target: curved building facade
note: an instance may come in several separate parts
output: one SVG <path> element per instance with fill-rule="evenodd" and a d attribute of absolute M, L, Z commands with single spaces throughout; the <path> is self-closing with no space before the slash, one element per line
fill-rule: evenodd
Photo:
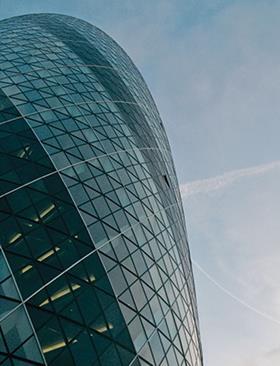
<path fill-rule="evenodd" d="M 176 365 L 201 366 L 202 360 L 195 292 L 182 205 L 170 149 L 164 129 L 156 107 L 143 79 L 128 56 L 111 38 L 95 27 L 81 20 L 56 14 L 32 14 L 0 21 L 0 333 L 0 365 L 17 365 L 101 366 Z"/>

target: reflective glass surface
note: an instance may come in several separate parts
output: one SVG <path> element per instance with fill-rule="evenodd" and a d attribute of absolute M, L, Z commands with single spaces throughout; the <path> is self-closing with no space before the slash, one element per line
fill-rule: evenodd
<path fill-rule="evenodd" d="M 112 39 L 97 28 L 81 20 L 66 16 L 50 14 L 35 14 L 0 21 L 0 238 L 1 242 L 0 263 L 0 365 L 134 365 L 178 365 L 201 366 L 202 360 L 195 292 L 183 210 L 175 171 L 168 141 L 156 107 L 143 79 L 128 56 Z"/>

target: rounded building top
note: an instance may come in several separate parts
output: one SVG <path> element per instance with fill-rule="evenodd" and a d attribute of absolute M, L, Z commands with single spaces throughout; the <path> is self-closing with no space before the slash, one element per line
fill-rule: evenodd
<path fill-rule="evenodd" d="M 112 365 L 118 366 L 159 365 L 202 365 L 195 292 L 182 205 L 173 161 L 166 135 L 154 102 L 142 77 L 128 56 L 114 40 L 99 29 L 82 20 L 60 14 L 29 14 L 0 21 L 0 239 L 1 243 L 0 264 L 4 269 L 0 283 L 1 297 L 0 320 L 2 345 L 1 354 L 3 362 L 56 366 Z"/>

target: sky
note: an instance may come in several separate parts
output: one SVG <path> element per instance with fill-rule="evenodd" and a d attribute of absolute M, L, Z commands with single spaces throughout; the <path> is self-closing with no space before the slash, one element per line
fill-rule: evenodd
<path fill-rule="evenodd" d="M 279 35 L 280 0 L 59 0 L 0 0 L 0 18 L 33 12 L 55 12 L 77 16 L 90 22 L 106 31 L 126 50 L 142 73 L 156 101 L 171 144 L 184 204 L 196 284 L 204 360 L 206 366 L 274 366 L 280 363 L 280 247 L 279 239 L 280 197 L 280 150 L 279 146 L 280 120 L 280 48 Z"/>

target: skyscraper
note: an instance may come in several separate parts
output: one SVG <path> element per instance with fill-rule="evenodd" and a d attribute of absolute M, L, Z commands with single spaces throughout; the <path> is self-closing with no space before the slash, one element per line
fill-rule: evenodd
<path fill-rule="evenodd" d="M 201 366 L 202 361 L 195 293 L 182 204 L 169 145 L 158 111 L 143 79 L 128 56 L 111 38 L 95 27 L 81 20 L 67 16 L 52 14 L 31 14 L 0 21 L 0 295 L 0 365 L 60 365 L 99 366 L 178 365 Z"/>

